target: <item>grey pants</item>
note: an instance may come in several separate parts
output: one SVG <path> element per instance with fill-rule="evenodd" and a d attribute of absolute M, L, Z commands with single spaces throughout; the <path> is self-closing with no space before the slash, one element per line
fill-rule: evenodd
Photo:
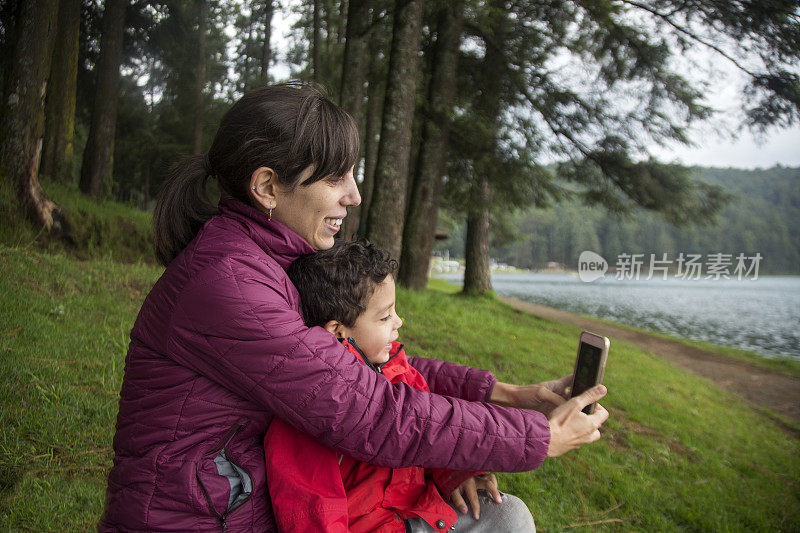
<path fill-rule="evenodd" d="M 451 530 L 461 533 L 520 533 L 525 532 L 535 533 L 536 529 L 532 515 L 523 501 L 512 495 L 501 493 L 503 502 L 497 505 L 485 490 L 478 490 L 480 506 L 480 519 L 476 521 L 472 515 L 472 509 L 467 500 L 468 514 L 462 514 L 457 510 L 458 520 Z M 437 531 L 420 518 L 408 518 L 406 522 L 406 528 L 409 533 L 437 533 Z"/>

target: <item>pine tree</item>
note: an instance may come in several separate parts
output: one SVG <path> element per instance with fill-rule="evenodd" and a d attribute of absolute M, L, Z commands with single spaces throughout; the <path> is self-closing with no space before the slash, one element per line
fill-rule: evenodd
<path fill-rule="evenodd" d="M 204 106 L 204 96 L 203 92 L 206 81 L 206 66 L 207 62 L 206 51 L 206 30 L 208 14 L 208 6 L 206 0 L 197 0 L 197 44 L 195 68 L 194 107 L 193 142 L 192 154 L 198 154 L 202 153 Z"/>
<path fill-rule="evenodd" d="M 46 133 L 40 172 L 60 182 L 67 183 L 72 181 L 76 103 L 79 34 L 81 13 L 81 0 L 61 0 L 59 4 L 58 29 L 48 86 L 46 106 Z"/>
<path fill-rule="evenodd" d="M 426 287 L 431 252 L 433 247 L 442 183 L 447 157 L 451 116 L 455 99 L 459 50 L 464 17 L 464 5 L 460 2 L 441 2 L 436 29 L 436 46 L 432 60 L 433 70 L 426 102 L 428 107 L 423 118 L 423 132 L 409 202 L 408 215 L 404 229 L 402 251 L 398 281 L 404 286 L 419 290 Z"/>
<path fill-rule="evenodd" d="M 31 219 L 55 234 L 68 237 L 69 229 L 60 208 L 47 197 L 39 182 L 38 171 L 43 141 L 44 117 L 44 102 L 56 30 L 57 0 L 33 0 L 22 4 L 17 24 L 16 41 L 3 102 L 2 113 L 3 120 L 0 150 L 0 167 L 3 177 L 14 182 L 20 207 Z"/>
<path fill-rule="evenodd" d="M 417 80 L 419 73 L 419 53 L 422 29 L 422 0 L 398 0 L 394 12 L 395 19 L 389 63 L 389 69 L 373 193 L 367 217 L 366 233 L 368 238 L 377 245 L 387 249 L 395 258 L 400 256 L 407 190 L 412 126 Z"/>
<path fill-rule="evenodd" d="M 99 59 L 95 67 L 95 92 L 88 138 L 84 151 L 79 184 L 81 192 L 99 198 L 103 191 L 103 184 L 112 182 L 114 145 L 119 84 L 125 22 L 126 0 L 107 0 L 103 15 L 103 26 Z"/>
<path fill-rule="evenodd" d="M 346 37 L 341 81 L 339 93 L 341 106 L 352 116 L 358 126 L 360 133 L 365 131 L 364 101 L 368 69 L 367 47 L 370 38 L 369 33 L 370 24 L 369 9 L 369 3 L 365 0 L 351 0 L 348 5 L 346 28 Z M 345 220 L 342 234 L 348 238 L 358 231 L 360 214 L 358 209 L 350 209 L 350 213 Z M 358 178 L 360 162 L 356 164 L 354 172 Z M 363 132 L 360 138 L 364 138 Z"/>

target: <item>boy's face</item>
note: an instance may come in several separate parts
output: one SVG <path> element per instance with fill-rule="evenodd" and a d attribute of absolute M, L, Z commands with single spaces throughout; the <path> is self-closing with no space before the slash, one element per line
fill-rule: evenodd
<path fill-rule="evenodd" d="M 340 324 L 341 331 L 337 333 L 346 338 L 352 337 L 371 363 L 383 363 L 388 360 L 391 343 L 399 337 L 398 329 L 402 326 L 402 321 L 395 312 L 395 282 L 390 274 L 375 289 L 367 304 L 365 311 L 358 317 L 353 327 L 349 328 Z"/>

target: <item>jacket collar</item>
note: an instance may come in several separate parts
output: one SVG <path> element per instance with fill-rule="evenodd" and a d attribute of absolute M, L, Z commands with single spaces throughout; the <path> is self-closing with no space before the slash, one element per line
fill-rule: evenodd
<path fill-rule="evenodd" d="M 390 351 L 390 357 L 386 362 L 377 364 L 369 361 L 355 342 L 353 338 L 344 339 L 340 337 L 339 341 L 352 353 L 369 367 L 378 373 L 384 374 L 386 378 L 392 381 L 394 377 L 407 371 L 410 366 L 405 355 L 403 344 L 397 341 L 393 341 Z"/>
<path fill-rule="evenodd" d="M 243 224 L 252 240 L 270 256 L 277 261 L 284 270 L 296 259 L 302 255 L 316 252 L 304 239 L 284 224 L 274 219 L 268 220 L 267 215 L 255 208 L 233 199 L 225 199 L 219 203 L 220 215 L 237 221 Z"/>

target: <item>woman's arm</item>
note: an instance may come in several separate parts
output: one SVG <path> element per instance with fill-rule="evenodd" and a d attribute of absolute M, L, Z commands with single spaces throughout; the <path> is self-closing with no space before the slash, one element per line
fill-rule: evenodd
<path fill-rule="evenodd" d="M 443 361 L 418 357 L 409 358 L 409 363 L 422 374 L 428 385 L 431 392 L 441 395 L 450 396 L 470 401 L 488 401 L 497 381 L 492 372 L 473 368 Z"/>
<path fill-rule="evenodd" d="M 550 439 L 548 422 L 542 414 L 436 395 L 406 386 L 394 386 L 359 362 L 323 328 L 307 328 L 287 295 L 285 278 L 258 271 L 264 263 L 244 258 L 237 262 L 227 258 L 225 265 L 191 281 L 174 302 L 171 331 L 166 352 L 173 359 L 281 419 L 329 447 L 356 459 L 392 467 L 418 466 L 466 470 L 523 471 L 538 467 L 546 456 Z"/>

